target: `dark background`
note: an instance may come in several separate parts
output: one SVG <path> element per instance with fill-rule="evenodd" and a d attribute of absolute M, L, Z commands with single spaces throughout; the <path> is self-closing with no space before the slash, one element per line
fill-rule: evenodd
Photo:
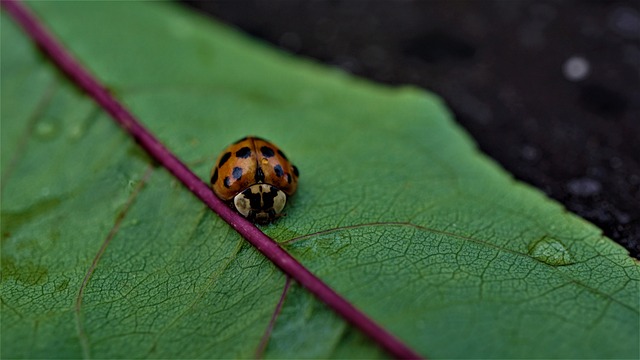
<path fill-rule="evenodd" d="M 640 1 L 527 1 L 521 0 L 483 1 L 391 1 L 256 1 L 184 2 L 250 34 L 298 55 L 309 57 L 377 82 L 392 84 L 414 84 L 437 93 L 445 99 L 459 122 L 474 138 L 483 152 L 492 157 L 517 178 L 539 188 L 570 210 L 600 227 L 604 233 L 626 247 L 634 257 L 640 256 Z"/>

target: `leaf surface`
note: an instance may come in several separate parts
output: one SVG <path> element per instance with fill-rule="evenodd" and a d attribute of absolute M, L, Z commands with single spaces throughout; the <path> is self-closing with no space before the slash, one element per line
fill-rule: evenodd
<path fill-rule="evenodd" d="M 60 40 L 128 106 L 141 120 L 204 180 L 217 154 L 229 143 L 248 134 L 263 136 L 281 146 L 301 170 L 300 188 L 287 207 L 288 216 L 263 230 L 354 304 L 423 355 L 435 358 L 490 357 L 638 358 L 639 265 L 596 228 L 566 211 L 537 191 L 517 182 L 478 152 L 437 97 L 418 89 L 378 86 L 279 52 L 170 4 L 123 2 L 37 2 L 29 3 Z M 283 275 L 161 168 L 157 168 L 98 107 L 57 72 L 3 13 L 2 24 L 2 356 L 7 357 L 253 357 L 264 338 L 270 339 L 264 357 L 384 357 L 377 347 L 294 284 L 270 333 L 265 334 L 287 282 Z"/>

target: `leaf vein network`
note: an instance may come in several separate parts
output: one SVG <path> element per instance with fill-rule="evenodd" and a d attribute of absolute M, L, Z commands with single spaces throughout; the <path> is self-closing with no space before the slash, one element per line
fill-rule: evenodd
<path fill-rule="evenodd" d="M 378 222 L 364 223 L 331 228 L 292 238 L 281 243 L 285 246 L 311 239 L 315 237 L 338 232 L 369 227 L 387 227 L 392 226 L 412 228 L 425 232 L 447 236 L 461 240 L 468 241 L 484 246 L 490 247 L 502 252 L 505 252 L 519 257 L 523 257 L 529 260 L 536 261 L 539 265 L 543 265 L 555 272 L 569 283 L 572 283 L 590 292 L 606 298 L 626 308 L 636 314 L 640 314 L 640 311 L 612 297 L 612 295 L 593 288 L 582 282 L 573 278 L 569 277 L 565 272 L 559 271 L 558 267 L 542 262 L 534 258 L 527 253 L 521 252 L 506 248 L 472 236 L 463 235 L 415 224 L 409 222 L 395 221 L 389 221 L 385 222 Z"/>

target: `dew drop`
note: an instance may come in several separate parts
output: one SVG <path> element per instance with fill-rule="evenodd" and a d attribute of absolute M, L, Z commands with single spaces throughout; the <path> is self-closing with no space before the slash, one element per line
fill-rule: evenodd
<path fill-rule="evenodd" d="M 529 246 L 528 253 L 530 256 L 540 261 L 553 266 L 559 266 L 572 264 L 574 261 L 568 249 L 558 240 L 546 236 L 533 242 Z"/>
<path fill-rule="evenodd" d="M 75 125 L 77 126 L 72 127 L 69 133 L 69 138 L 73 140 L 74 140 L 78 139 L 82 137 L 84 132 L 83 129 L 83 127 L 79 125 Z"/>
<path fill-rule="evenodd" d="M 55 136 L 56 130 L 55 126 L 53 124 L 45 122 L 41 122 L 37 124 L 35 131 L 36 135 L 42 138 L 51 138 Z"/>

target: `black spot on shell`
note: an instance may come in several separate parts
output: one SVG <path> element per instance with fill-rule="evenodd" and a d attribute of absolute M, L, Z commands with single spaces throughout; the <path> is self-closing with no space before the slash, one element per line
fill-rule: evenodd
<path fill-rule="evenodd" d="M 229 159 L 231 157 L 231 153 L 229 152 L 227 152 L 221 157 L 219 162 L 218 164 L 218 168 L 222 167 Z"/>
<path fill-rule="evenodd" d="M 277 152 L 280 156 L 286 160 L 288 160 L 288 159 L 284 153 L 279 149 L 278 148 Z"/>
<path fill-rule="evenodd" d="M 262 146 L 260 149 L 263 156 L 267 158 L 273 157 L 275 153 L 274 152 L 272 148 L 266 146 Z"/>
<path fill-rule="evenodd" d="M 256 171 L 255 178 L 256 183 L 263 183 L 264 181 L 264 173 L 261 167 L 259 166 L 258 166 Z"/>
<path fill-rule="evenodd" d="M 226 188 L 229 188 L 230 186 L 230 179 L 227 175 L 224 180 L 223 183 Z"/>
<path fill-rule="evenodd" d="M 232 173 L 233 178 L 237 180 L 239 180 L 242 176 L 243 172 L 241 168 L 239 167 L 234 167 Z"/>
<path fill-rule="evenodd" d="M 284 172 L 281 166 L 279 164 L 275 166 L 274 169 L 276 176 L 280 177 L 283 176 Z"/>
<path fill-rule="evenodd" d="M 299 171 L 298 169 L 295 165 L 291 167 L 293 167 L 293 173 L 297 178 L 299 175 Z"/>
<path fill-rule="evenodd" d="M 247 158 L 250 156 L 251 152 L 250 148 L 248 147 L 243 147 L 234 154 L 239 158 Z"/>
<path fill-rule="evenodd" d="M 291 176 L 290 174 L 286 174 L 286 178 L 288 183 L 291 184 L 292 178 L 291 180 Z"/>
<path fill-rule="evenodd" d="M 211 180 L 211 184 L 215 184 L 217 182 L 218 176 L 218 169 L 216 168 L 213 175 L 212 174 Z"/>

